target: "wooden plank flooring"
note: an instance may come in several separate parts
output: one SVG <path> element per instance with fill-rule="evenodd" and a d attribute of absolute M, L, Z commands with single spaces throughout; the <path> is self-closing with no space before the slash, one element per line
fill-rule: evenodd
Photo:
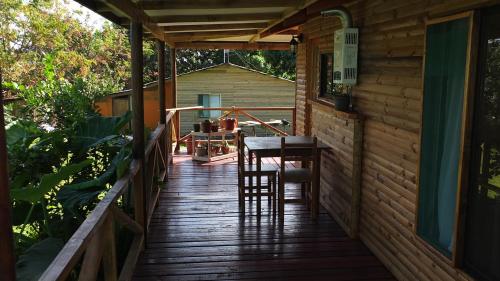
<path fill-rule="evenodd" d="M 394 278 L 360 241 L 349 239 L 342 229 L 322 210 L 317 222 L 311 219 L 305 206 L 296 204 L 286 204 L 285 209 L 285 223 L 281 227 L 273 216 L 267 203 L 267 198 L 263 197 L 261 220 L 256 217 L 255 204 L 247 201 L 244 217 L 239 212 L 237 194 L 237 178 L 236 161 L 231 159 L 207 164 L 193 163 L 189 157 L 176 155 L 167 187 L 161 191 L 159 205 L 152 219 L 147 246 L 140 258 L 134 273 L 134 280 L 281 280 L 394 280 Z M 287 187 L 287 194 L 298 191 L 293 187 Z"/>

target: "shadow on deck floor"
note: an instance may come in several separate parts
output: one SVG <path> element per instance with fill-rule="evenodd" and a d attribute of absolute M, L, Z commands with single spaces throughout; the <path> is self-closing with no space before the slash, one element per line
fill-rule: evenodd
<path fill-rule="evenodd" d="M 255 205 L 247 201 L 245 216 L 240 216 L 238 205 L 236 160 L 226 160 L 203 165 L 192 161 L 188 156 L 176 156 L 167 188 L 161 191 L 159 205 L 152 218 L 147 247 L 141 256 L 135 269 L 134 280 L 235 280 L 244 279 L 273 280 L 395 280 L 375 256 L 359 241 L 350 239 L 326 212 L 322 209 L 317 222 L 311 219 L 305 206 L 296 204 L 285 204 L 285 224 L 281 229 L 267 204 L 267 198 L 263 197 L 261 221 L 257 221 Z"/>

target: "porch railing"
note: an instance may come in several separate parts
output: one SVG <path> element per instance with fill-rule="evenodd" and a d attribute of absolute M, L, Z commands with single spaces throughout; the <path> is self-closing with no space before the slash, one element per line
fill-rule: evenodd
<path fill-rule="evenodd" d="M 211 107 L 193 106 L 195 107 L 171 108 L 166 110 L 168 114 L 173 116 L 173 120 L 172 125 L 174 137 L 176 141 L 176 151 L 179 147 L 179 144 L 186 141 L 189 135 L 181 136 L 180 129 L 180 113 L 183 111 L 223 111 L 224 113 L 218 119 L 220 119 L 232 116 L 236 119 L 236 123 L 238 123 L 239 118 L 243 116 L 258 123 L 260 125 L 280 135 L 287 136 L 288 133 L 273 126 L 247 112 L 250 111 L 292 111 L 292 126 L 293 134 L 296 135 L 296 108 L 294 107 L 220 107 Z"/>
<path fill-rule="evenodd" d="M 76 277 L 80 280 L 96 280 L 100 270 L 106 280 L 130 280 L 139 255 L 144 246 L 148 225 L 158 200 L 160 186 L 168 177 L 168 164 L 171 147 L 170 128 L 173 114 L 167 114 L 167 124 L 160 124 L 151 134 L 145 152 L 144 167 L 141 160 L 133 160 L 127 174 L 120 178 L 116 182 L 81 225 L 65 245 L 43 274 L 39 280 L 65 280 L 69 277 Z M 117 242 L 117 230 L 126 231 L 132 235 L 132 241 L 129 246 Z M 128 246 L 127 254 L 124 260 L 118 265 L 117 247 L 125 247 Z M 74 269 L 79 266 L 79 270 Z"/>

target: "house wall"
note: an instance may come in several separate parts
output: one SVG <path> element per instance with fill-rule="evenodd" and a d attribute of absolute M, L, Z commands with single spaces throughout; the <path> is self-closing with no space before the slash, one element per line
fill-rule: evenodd
<path fill-rule="evenodd" d="M 156 128 L 159 122 L 159 98 L 157 84 L 155 83 L 144 88 L 144 121 L 147 128 L 152 130 Z M 114 116 L 123 114 L 126 109 L 121 106 L 116 106 L 123 103 L 116 103 L 113 106 L 113 99 L 123 99 L 123 96 L 127 93 L 120 93 L 118 94 L 112 95 L 104 97 L 95 102 L 94 106 L 102 116 Z M 170 80 L 165 80 L 165 95 L 166 107 L 169 108 L 173 107 L 173 102 L 171 92 Z"/>
<path fill-rule="evenodd" d="M 223 107 L 252 107 L 295 106 L 295 83 L 293 82 L 228 64 L 222 65 L 178 76 L 177 80 L 178 102 L 178 107 L 198 106 L 198 94 L 221 94 L 221 103 Z M 286 119 L 292 122 L 292 111 L 249 111 L 247 112 L 264 121 Z M 181 135 L 189 133 L 193 128 L 193 124 L 202 121 L 198 117 L 198 111 L 186 111 L 181 113 Z M 240 115 L 239 121 L 245 121 L 249 119 Z M 291 133 L 291 126 L 289 130 Z"/>
<path fill-rule="evenodd" d="M 331 17 L 310 19 L 300 29 L 305 41 L 299 45 L 297 56 L 297 86 L 296 90 L 297 130 L 298 134 L 313 134 L 332 147 L 331 153 L 323 155 L 321 189 L 321 203 L 338 222 L 349 232 L 353 231 L 356 214 L 352 212 L 356 202 L 360 202 L 359 222 L 359 236 L 362 240 L 400 280 L 467 280 L 471 278 L 452 265 L 450 261 L 434 251 L 415 235 L 417 188 L 417 174 L 422 91 L 422 67 L 424 47 L 425 19 L 450 15 L 491 4 L 500 1 L 460 0 L 434 1 L 368 0 L 349 2 L 346 6 L 354 16 L 354 25 L 360 28 L 359 65 L 358 85 L 353 88 L 354 104 L 360 116 L 340 116 L 331 106 L 316 101 L 318 78 L 316 74 L 318 69 L 317 57 L 322 52 L 333 51 L 333 32 L 340 27 L 340 21 Z M 356 156 L 350 152 L 357 149 L 362 150 L 361 172 L 357 174 L 350 171 Z M 357 147 L 353 140 L 356 130 L 362 126 L 362 147 Z M 360 201 L 352 200 L 357 193 L 356 176 L 360 182 Z"/>

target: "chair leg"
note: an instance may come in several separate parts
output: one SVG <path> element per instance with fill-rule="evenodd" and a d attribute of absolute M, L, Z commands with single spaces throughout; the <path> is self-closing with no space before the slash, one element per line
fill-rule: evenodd
<path fill-rule="evenodd" d="M 261 211 L 261 196 L 262 186 L 261 184 L 257 186 L 257 191 L 256 189 L 257 195 L 257 215 L 260 219 Z M 260 174 L 259 176 L 259 180 L 261 178 Z M 256 182 L 259 183 L 260 183 L 260 181 Z"/>
<path fill-rule="evenodd" d="M 268 202 L 269 208 L 271 205 L 271 196 L 272 198 L 271 189 L 271 181 L 272 177 L 268 175 L 267 182 Z"/>
<path fill-rule="evenodd" d="M 242 180 L 240 177 L 238 184 L 238 193 L 240 209 L 243 215 L 245 212 L 245 179 L 243 176 Z"/>
<path fill-rule="evenodd" d="M 284 204 L 285 200 L 284 195 L 284 182 L 281 181 L 281 179 L 279 179 L 279 216 L 280 222 L 284 222 Z"/>
<path fill-rule="evenodd" d="M 277 197 L 276 199 L 277 192 L 276 179 L 276 175 L 272 177 L 272 186 L 273 184 L 272 191 L 272 200 L 273 216 L 277 215 L 276 214 L 276 205 Z"/>

